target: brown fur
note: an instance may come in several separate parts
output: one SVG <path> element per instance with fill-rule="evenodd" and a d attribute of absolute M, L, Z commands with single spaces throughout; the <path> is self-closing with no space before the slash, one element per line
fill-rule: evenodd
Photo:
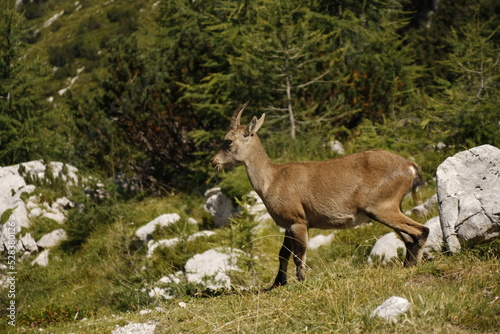
<path fill-rule="evenodd" d="M 245 104 L 234 112 L 231 126 L 225 138 L 225 146 L 212 159 L 213 167 L 219 170 L 232 165 L 244 164 L 253 187 L 262 199 L 269 213 L 275 222 L 286 230 L 284 243 L 279 253 L 279 270 L 273 286 L 286 285 L 286 275 L 289 257 L 293 254 L 299 281 L 304 279 L 305 260 L 309 228 L 332 229 L 342 229 L 355 227 L 371 218 L 394 229 L 404 241 L 407 249 L 405 266 L 415 265 L 420 259 L 429 232 L 428 228 L 414 221 L 403 214 L 400 209 L 401 202 L 410 191 L 415 199 L 415 188 L 424 183 L 416 165 L 393 153 L 381 150 L 366 151 L 326 161 L 304 162 L 295 162 L 283 164 L 275 164 L 268 157 L 257 134 L 258 129 L 263 125 L 265 114 L 258 120 L 254 117 L 248 126 L 240 125 L 241 114 L 246 106 Z"/>

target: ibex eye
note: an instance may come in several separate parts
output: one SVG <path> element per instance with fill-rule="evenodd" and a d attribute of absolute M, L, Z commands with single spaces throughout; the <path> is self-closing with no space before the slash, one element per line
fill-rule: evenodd
<path fill-rule="evenodd" d="M 230 146 L 231 145 L 233 141 L 231 140 L 225 140 L 225 144 L 226 146 Z"/>

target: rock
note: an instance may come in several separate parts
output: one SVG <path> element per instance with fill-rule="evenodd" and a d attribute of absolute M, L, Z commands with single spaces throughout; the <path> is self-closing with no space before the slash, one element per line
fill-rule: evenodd
<path fill-rule="evenodd" d="M 189 217 L 187 221 L 188 223 L 189 224 L 193 225 L 197 225 L 199 224 L 197 220 L 191 217 L 190 218 Z"/>
<path fill-rule="evenodd" d="M 60 224 L 64 223 L 64 222 L 66 218 L 63 212 L 46 212 L 42 214 L 42 217 L 50 219 L 55 221 L 59 223 Z"/>
<path fill-rule="evenodd" d="M 373 261 L 372 257 L 380 258 L 383 265 L 385 265 L 390 262 L 392 258 L 398 258 L 398 249 L 402 248 L 402 255 L 406 255 L 406 248 L 403 241 L 393 232 L 391 232 L 378 239 L 371 251 L 368 259 L 368 263 L 372 263 Z M 424 225 L 429 228 L 429 235 L 424 248 L 424 256 L 429 259 L 433 257 L 432 252 L 441 252 L 443 245 L 443 237 L 439 217 L 433 217 Z"/>
<path fill-rule="evenodd" d="M 239 271 L 237 264 L 238 259 L 244 252 L 238 249 L 224 248 L 215 249 L 209 250 L 201 254 L 196 255 L 187 261 L 185 268 L 186 276 L 189 283 L 200 284 L 204 285 L 207 289 L 216 290 L 222 288 L 227 288 L 228 290 L 231 286 L 231 279 L 227 272 L 234 271 Z"/>
<path fill-rule="evenodd" d="M 177 245 L 181 240 L 179 238 L 175 237 L 173 238 L 160 240 L 156 242 L 152 240 L 151 239 L 148 243 L 148 249 L 147 258 L 151 257 L 156 249 L 157 248 L 161 246 L 164 247 L 173 247 Z M 215 234 L 215 232 L 206 230 L 208 231 L 203 231 L 197 232 L 191 235 L 187 238 L 187 241 L 193 241 L 198 238 L 203 237 L 208 237 Z"/>
<path fill-rule="evenodd" d="M 395 323 L 397 322 L 397 316 L 406 312 L 410 309 L 411 305 L 409 301 L 401 297 L 393 296 L 388 299 L 382 304 L 377 307 L 371 314 L 372 317 L 379 317 L 384 319 L 390 322 Z"/>
<path fill-rule="evenodd" d="M 45 248 L 50 248 L 56 246 L 61 242 L 65 240 L 67 240 L 67 236 L 66 232 L 62 229 L 57 229 L 41 237 L 39 241 L 37 243 L 38 247 Z"/>
<path fill-rule="evenodd" d="M 246 195 L 250 202 L 253 202 L 253 204 L 249 204 L 245 207 L 250 215 L 254 216 L 254 220 L 259 223 L 262 223 L 268 220 L 272 220 L 272 219 L 267 210 L 262 200 L 258 194 L 254 191 L 252 191 Z"/>
<path fill-rule="evenodd" d="M 147 257 L 150 258 L 158 247 L 173 247 L 179 243 L 180 239 L 176 237 L 175 238 L 159 240 L 160 241 L 154 242 L 152 239 L 148 244 L 148 250 Z"/>
<path fill-rule="evenodd" d="M 427 258 L 432 258 L 432 252 L 441 252 L 443 247 L 443 235 L 442 231 L 439 217 L 434 217 L 426 222 L 425 226 L 429 228 L 429 234 L 428 238 L 424 247 L 424 256 Z"/>
<path fill-rule="evenodd" d="M 214 231 L 206 230 L 202 231 L 200 231 L 193 234 L 188 237 L 188 241 L 192 241 L 198 238 L 203 237 L 207 237 L 207 238 L 211 236 L 216 234 Z"/>
<path fill-rule="evenodd" d="M 144 323 L 131 323 L 124 326 L 115 328 L 112 332 L 112 334 L 155 334 L 156 324 Z"/>
<path fill-rule="evenodd" d="M 328 143 L 331 151 L 340 155 L 345 155 L 346 152 L 345 151 L 343 144 L 337 140 L 333 140 Z"/>
<path fill-rule="evenodd" d="M 8 219 L 8 221 L 13 221 L 17 224 L 18 230 L 19 232 L 23 227 L 28 229 L 31 224 L 31 223 L 28 217 L 28 213 L 26 208 L 22 200 L 20 200 L 17 204 L 13 211 Z"/>
<path fill-rule="evenodd" d="M 179 271 L 174 274 L 169 274 L 171 275 L 164 276 L 158 280 L 157 284 L 172 284 L 172 283 L 176 284 L 180 284 L 181 282 L 181 278 L 183 274 L 183 272 L 181 271 Z"/>
<path fill-rule="evenodd" d="M 368 263 L 372 264 L 374 259 L 373 258 L 380 259 L 383 266 L 387 264 L 394 258 L 398 258 L 398 249 L 402 248 L 405 253 L 406 249 L 404 242 L 397 236 L 395 232 L 391 232 L 379 238 L 372 249 L 368 258 Z"/>
<path fill-rule="evenodd" d="M 312 250 L 317 249 L 321 246 L 324 245 L 330 244 L 333 239 L 336 233 L 332 233 L 326 236 L 324 235 L 318 235 L 312 238 L 308 241 L 308 249 Z"/>
<path fill-rule="evenodd" d="M 175 223 L 181 219 L 177 212 L 172 214 L 164 214 L 156 218 L 145 225 L 139 228 L 135 233 L 135 234 L 142 242 L 146 243 L 150 238 L 152 233 L 159 227 L 166 227 Z"/>
<path fill-rule="evenodd" d="M 429 213 L 429 212 L 438 207 L 437 194 L 434 194 L 434 195 L 421 205 L 419 205 L 410 210 L 404 213 L 407 215 L 414 215 L 420 217 L 426 217 Z"/>
<path fill-rule="evenodd" d="M 19 239 L 19 243 L 21 243 L 24 250 L 30 253 L 33 253 L 38 251 L 38 247 L 36 242 L 34 238 L 32 237 L 31 233 L 26 233 L 24 236 Z"/>
<path fill-rule="evenodd" d="M 174 274 L 167 275 L 161 278 L 156 282 L 154 287 L 148 292 L 149 296 L 153 298 L 171 299 L 175 297 L 174 293 L 174 289 L 173 289 L 167 285 L 178 284 L 185 280 L 183 272 L 179 271 Z"/>
<path fill-rule="evenodd" d="M 437 151 L 441 151 L 445 149 L 448 146 L 442 142 L 438 142 L 435 146 L 435 148 Z"/>
<path fill-rule="evenodd" d="M 152 298 L 160 299 L 164 299 L 166 300 L 174 298 L 176 296 L 173 296 L 170 292 L 171 289 L 168 288 L 154 287 L 150 290 L 149 289 L 148 295 Z"/>
<path fill-rule="evenodd" d="M 36 264 L 44 267 L 48 265 L 49 261 L 48 255 L 50 250 L 48 249 L 46 249 L 39 254 L 37 258 L 34 259 L 31 263 L 31 265 L 35 265 Z"/>
<path fill-rule="evenodd" d="M 471 246 L 500 237 L 500 150 L 490 145 L 484 145 L 457 153 L 454 157 L 447 158 L 438 168 L 436 173 L 438 202 L 440 210 L 440 220 L 446 247 L 452 252 L 458 252 L 462 245 Z"/>
<path fill-rule="evenodd" d="M 0 217 L 8 210 L 12 210 L 12 211 L 9 217 L 3 217 L 9 221 L 14 221 L 17 225 L 18 233 L 22 227 L 29 227 L 30 222 L 27 216 L 27 211 L 21 197 L 24 192 L 31 192 L 34 190 L 34 186 L 28 186 L 19 172 L 19 165 L 14 165 L 0 168 Z"/>
<path fill-rule="evenodd" d="M 235 215 L 239 212 L 238 208 L 234 206 L 231 200 L 221 190 L 221 188 L 213 188 L 205 192 L 206 201 L 204 207 L 207 212 L 214 218 L 214 223 L 216 227 L 221 227 L 225 226 L 229 223 L 229 219 Z"/>
<path fill-rule="evenodd" d="M 47 179 L 49 174 L 53 177 L 60 178 L 69 185 L 74 185 L 78 183 L 78 178 L 76 174 L 79 170 L 72 166 L 64 164 L 60 162 L 51 162 L 46 164 L 41 160 L 37 160 L 11 166 L 0 167 L 0 216 L 8 222 L 12 222 L 16 225 L 15 230 L 16 234 L 20 232 L 22 228 L 29 228 L 31 224 L 30 218 L 35 218 L 44 215 L 61 223 L 65 220 L 64 213 L 61 209 L 66 206 L 69 200 L 62 198 L 58 200 L 53 204 L 52 209 L 48 211 L 41 207 L 37 201 L 36 196 L 32 196 L 24 203 L 23 194 L 32 194 L 36 189 L 35 185 L 27 184 L 30 180 L 43 179 Z M 0 251 L 4 251 L 4 246 L 6 234 L 1 232 L 0 239 Z M 5 212 L 11 213 L 6 217 Z"/>

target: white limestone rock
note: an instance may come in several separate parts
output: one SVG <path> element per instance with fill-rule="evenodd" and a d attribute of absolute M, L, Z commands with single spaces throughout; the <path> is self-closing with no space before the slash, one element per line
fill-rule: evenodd
<path fill-rule="evenodd" d="M 335 140 L 328 142 L 329 147 L 331 151 L 340 155 L 345 155 L 345 149 L 343 145 L 340 141 L 336 140 Z"/>
<path fill-rule="evenodd" d="M 426 258 L 433 258 L 433 252 L 441 252 L 443 248 L 443 235 L 440 220 L 438 216 L 432 218 L 426 222 L 425 226 L 429 228 L 429 235 L 425 245 L 423 253 Z"/>
<path fill-rule="evenodd" d="M 49 261 L 49 253 L 50 251 L 51 250 L 47 249 L 43 251 L 31 262 L 31 265 L 38 265 L 44 267 L 45 267 L 48 265 Z"/>
<path fill-rule="evenodd" d="M 121 325 L 121 327 L 117 325 L 117 326 L 112 332 L 112 334 L 154 334 L 156 329 L 156 324 L 152 323 L 130 323 L 122 327 Z"/>
<path fill-rule="evenodd" d="M 64 229 L 58 229 L 46 234 L 40 238 L 37 243 L 38 247 L 45 248 L 43 249 L 54 247 L 61 243 L 62 241 L 67 240 L 68 237 Z"/>
<path fill-rule="evenodd" d="M 142 242 L 146 243 L 150 239 L 152 234 L 154 233 L 157 228 L 166 227 L 171 225 L 177 222 L 182 218 L 176 213 L 170 214 L 164 214 L 158 217 L 136 230 L 135 234 Z"/>
<path fill-rule="evenodd" d="M 407 215 L 414 215 L 418 217 L 426 217 L 429 213 L 429 212 L 438 207 L 437 194 L 435 194 L 422 204 L 414 207 L 413 209 L 406 212 L 404 213 Z"/>
<path fill-rule="evenodd" d="M 205 192 L 206 201 L 205 202 L 204 208 L 214 219 L 214 223 L 216 227 L 221 227 L 225 226 L 229 223 L 229 219 L 235 215 L 239 212 L 238 208 L 234 206 L 230 198 L 223 193 L 220 188 L 212 188 Z"/>
<path fill-rule="evenodd" d="M 19 243 L 23 245 L 22 246 L 23 250 L 29 252 L 29 253 L 33 253 L 38 251 L 38 247 L 36 242 L 34 238 L 32 237 L 31 233 L 27 233 L 19 239 Z"/>
<path fill-rule="evenodd" d="M 207 289 L 216 290 L 221 288 L 225 288 L 229 289 L 231 286 L 231 277 L 227 274 L 231 271 L 237 271 L 241 270 L 237 266 L 237 259 L 245 253 L 239 249 L 223 248 L 216 248 L 196 255 L 187 261 L 185 268 L 186 276 L 189 283 L 200 284 L 204 285 Z"/>
<path fill-rule="evenodd" d="M 407 312 L 411 308 L 411 303 L 407 299 L 400 297 L 392 296 L 374 310 L 371 315 L 373 317 L 379 317 L 384 319 L 389 322 L 396 323 L 397 321 L 397 316 Z"/>
<path fill-rule="evenodd" d="M 326 235 L 318 235 L 312 238 L 308 241 L 308 249 L 313 250 L 317 249 L 323 245 L 327 245 L 331 243 L 335 236 L 335 232 L 330 234 L 325 236 Z"/>
<path fill-rule="evenodd" d="M 381 260 L 382 265 L 386 265 L 394 258 L 398 258 L 398 249 L 402 248 L 404 254 L 406 250 L 404 242 L 397 236 L 395 232 L 391 232 L 379 238 L 372 249 L 368 258 L 368 263 L 371 264 L 373 263 L 373 257 Z"/>
<path fill-rule="evenodd" d="M 446 159 L 438 168 L 436 173 L 438 202 L 440 210 L 440 220 L 446 247 L 452 252 L 459 252 L 462 245 L 473 246 L 480 243 L 499 238 L 500 234 L 500 150 L 490 145 L 483 145 L 459 153 Z"/>

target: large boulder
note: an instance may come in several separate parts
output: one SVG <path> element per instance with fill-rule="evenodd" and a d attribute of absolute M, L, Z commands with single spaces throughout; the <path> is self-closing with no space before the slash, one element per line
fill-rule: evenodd
<path fill-rule="evenodd" d="M 447 158 L 438 168 L 436 173 L 438 202 L 440 210 L 440 219 L 445 245 L 450 252 L 458 252 L 462 245 L 472 246 L 487 241 L 499 238 L 500 234 L 500 150 L 490 145 L 484 145 L 457 153 L 452 157 Z"/>

